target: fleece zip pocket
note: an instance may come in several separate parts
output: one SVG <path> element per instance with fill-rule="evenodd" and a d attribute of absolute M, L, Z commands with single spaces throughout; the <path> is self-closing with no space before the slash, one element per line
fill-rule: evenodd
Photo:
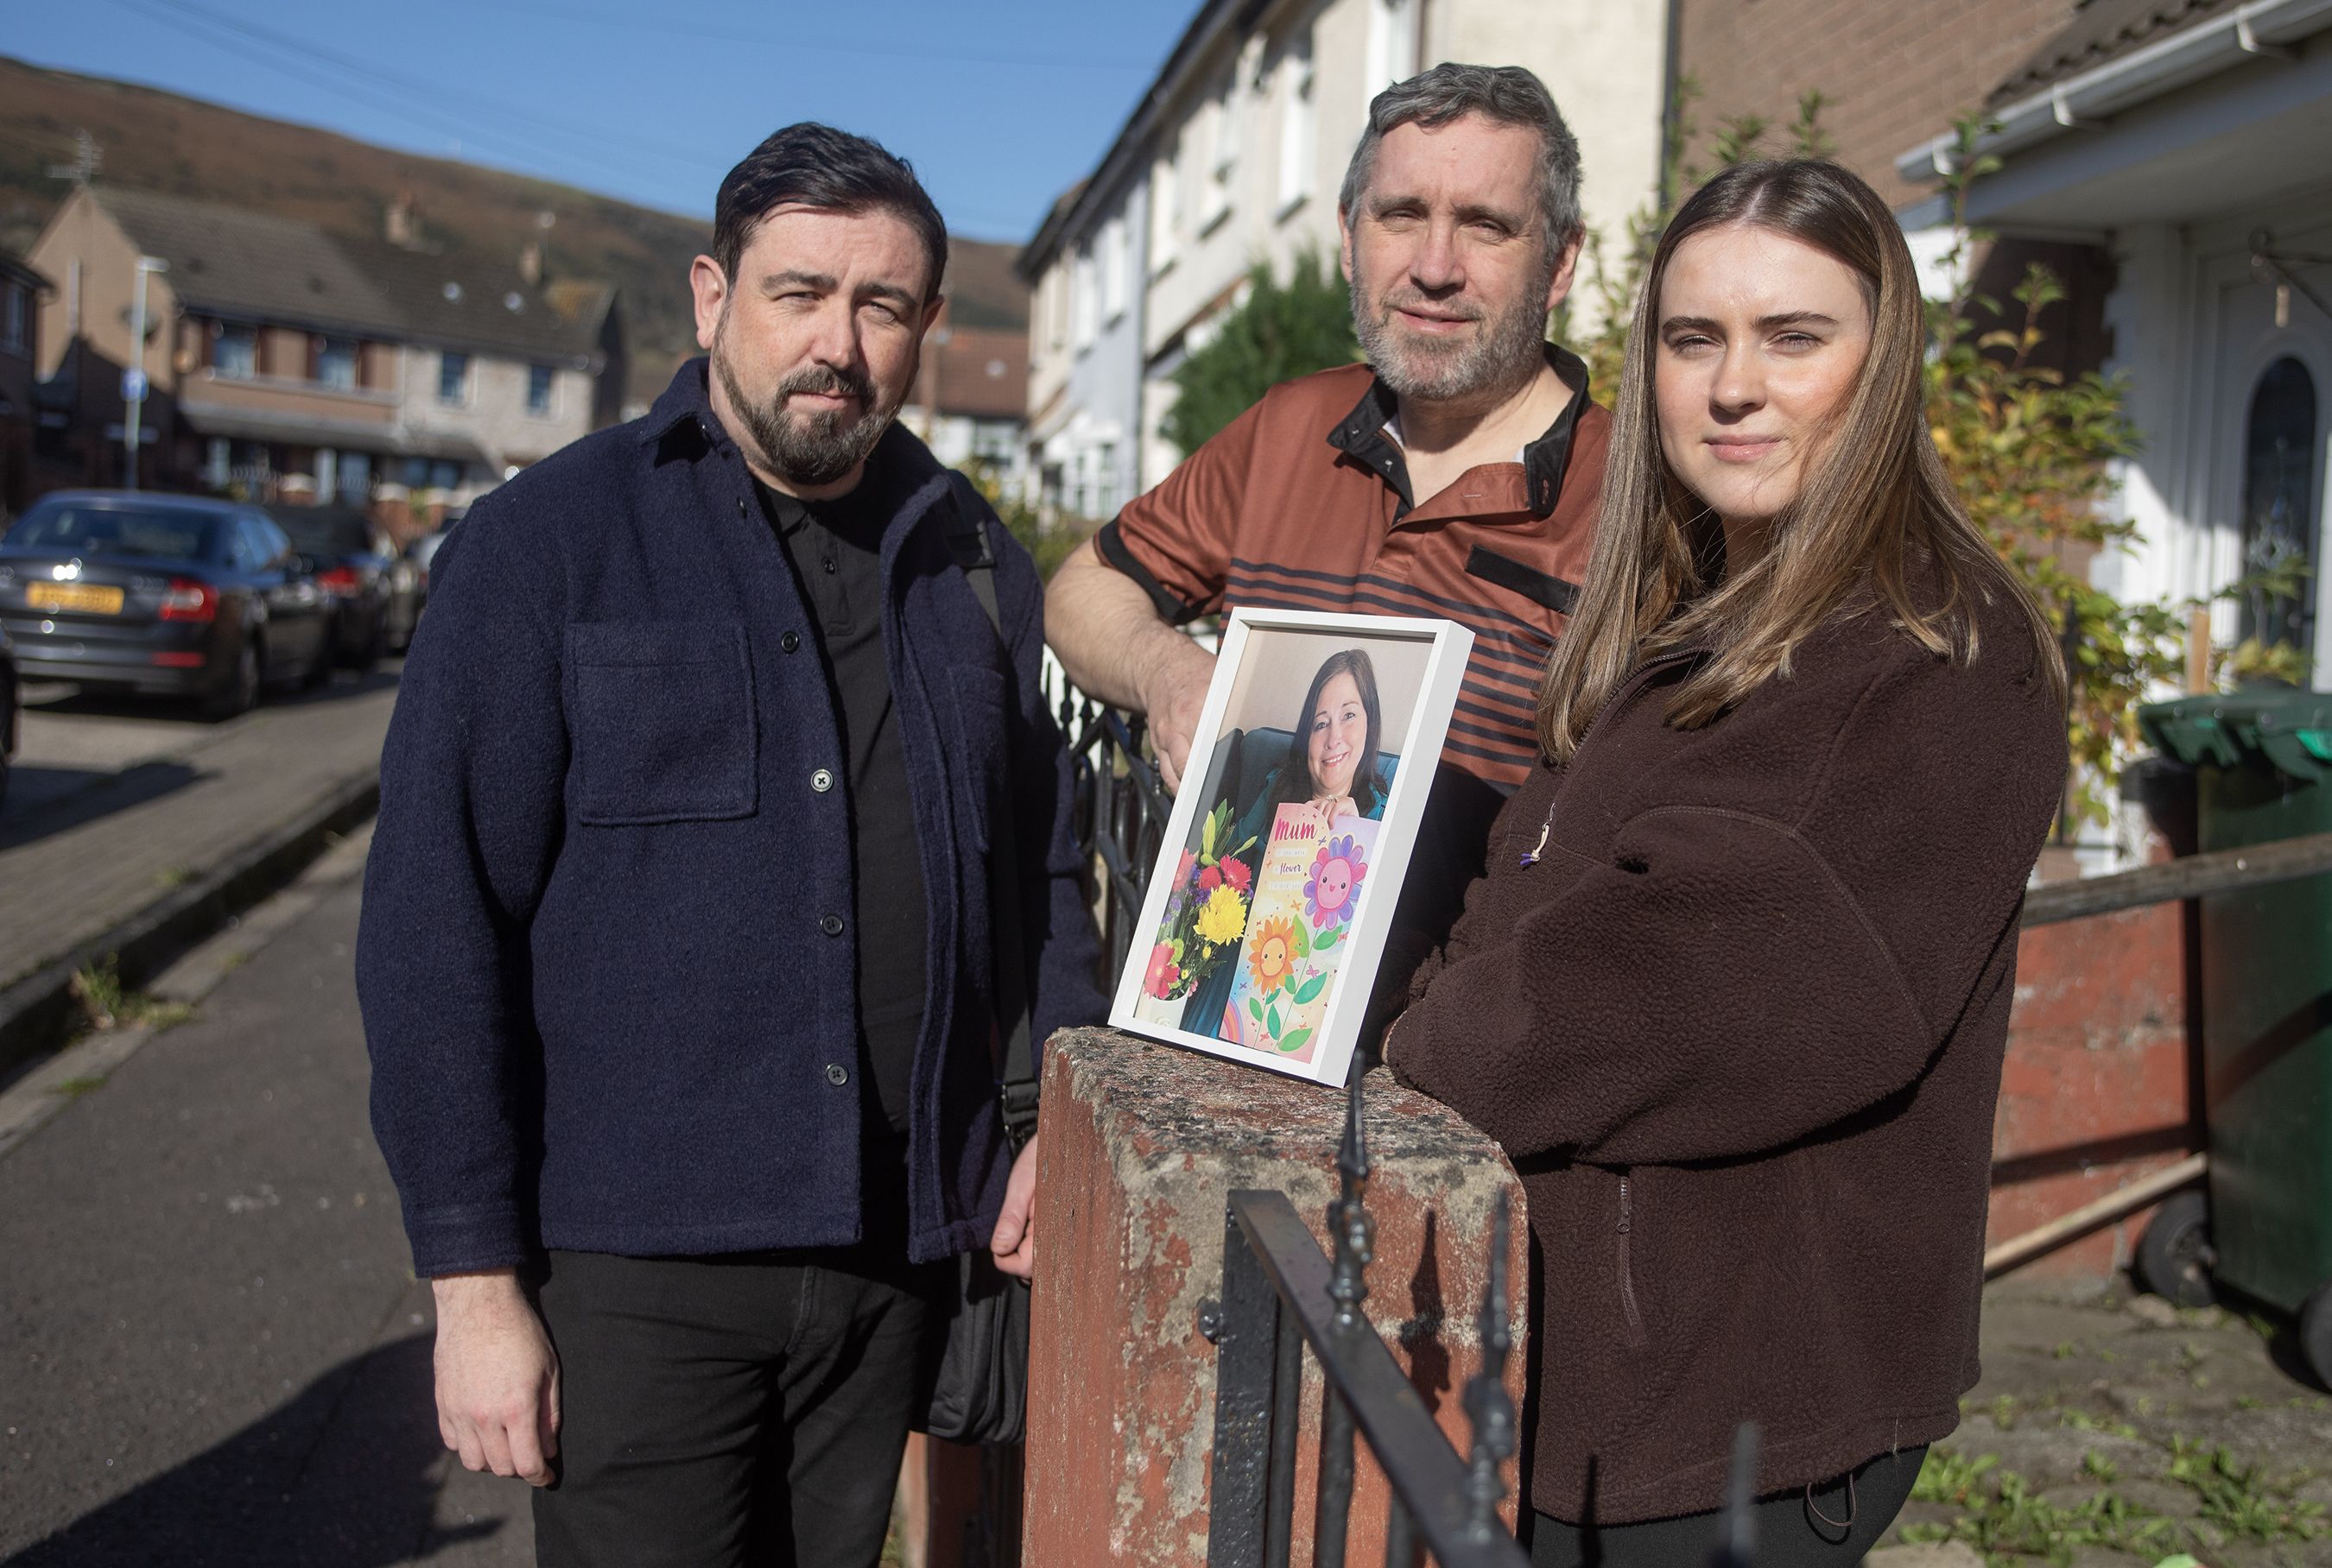
<path fill-rule="evenodd" d="M 1638 1304 L 1631 1270 L 1631 1238 L 1634 1223 L 1631 1182 L 1629 1176 L 1621 1175 L 1619 1185 L 1620 1212 L 1618 1226 L 1618 1269 L 1620 1301 L 1629 1341 L 1635 1349 L 1646 1348 L 1649 1342 Z"/>

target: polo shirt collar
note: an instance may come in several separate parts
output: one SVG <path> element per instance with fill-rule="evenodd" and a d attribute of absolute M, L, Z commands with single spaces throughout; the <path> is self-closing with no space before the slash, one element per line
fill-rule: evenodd
<path fill-rule="evenodd" d="M 1545 432 L 1524 448 L 1523 456 L 1529 506 L 1534 518 L 1552 515 L 1561 493 L 1579 417 L 1589 399 L 1589 373 L 1583 359 L 1557 343 L 1544 345 L 1548 363 L 1572 394 Z M 1373 379 L 1357 405 L 1328 435 L 1329 443 L 1385 479 L 1400 495 L 1404 513 L 1414 506 L 1404 455 L 1384 429 L 1398 410 L 1397 397 L 1380 379 Z"/>

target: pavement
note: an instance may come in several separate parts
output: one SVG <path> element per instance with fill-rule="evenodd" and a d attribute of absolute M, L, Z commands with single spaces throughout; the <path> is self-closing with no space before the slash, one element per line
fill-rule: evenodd
<path fill-rule="evenodd" d="M 22 1125 L 24 1101 L 50 1101 L 52 1110 L 0 1152 L 0 1562 L 20 1568 L 91 1563 L 384 1568 L 416 1562 L 477 1568 L 532 1561 L 525 1487 L 464 1472 L 439 1443 L 430 1394 L 431 1297 L 411 1275 L 394 1193 L 368 1131 L 366 1061 L 350 974 L 366 832 L 325 856 L 292 889 L 159 977 L 157 993 L 193 1001 L 194 1016 L 124 1050 L 94 1035 L 0 1096 L 0 1124 Z"/>
<path fill-rule="evenodd" d="M 344 675 L 325 689 L 298 698 L 277 698 L 238 719 L 214 725 L 188 719 L 182 706 L 76 698 L 68 688 L 30 687 L 9 797 L 0 814 L 0 1033 L 6 1033 L 79 966 L 102 958 L 91 944 L 129 946 L 142 922 L 194 913 L 190 906 L 220 893 L 213 879 L 249 869 L 307 815 L 355 798 L 377 780 L 378 753 L 397 690 L 393 666 L 359 679 Z M 212 923 L 246 900 L 220 900 Z M 15 1053 L 0 1049 L 0 1067 Z"/>

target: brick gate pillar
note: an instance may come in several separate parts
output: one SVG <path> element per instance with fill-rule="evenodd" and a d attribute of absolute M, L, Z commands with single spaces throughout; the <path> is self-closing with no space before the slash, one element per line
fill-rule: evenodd
<path fill-rule="evenodd" d="M 1219 1297 L 1227 1193 L 1235 1187 L 1283 1190 L 1324 1247 L 1345 1093 L 1100 1029 L 1063 1031 L 1047 1045 L 1039 1153 L 1037 1271 L 1033 1299 L 1023 1561 L 1031 1568 L 1193 1565 L 1206 1562 L 1216 1352 L 1199 1329 L 1200 1302 Z M 1521 1407 L 1528 1270 L 1523 1190 L 1497 1146 L 1442 1106 L 1400 1087 L 1380 1069 L 1365 1081 L 1365 1139 L 1375 1167 L 1366 1201 L 1378 1223 L 1365 1310 L 1427 1406 L 1461 1453 L 1469 1439 L 1459 1394 L 1480 1364 L 1476 1322 L 1486 1278 L 1494 1203 L 1503 1189 L 1513 1204 L 1508 1301 L 1517 1347 L 1505 1373 L 1509 1392 Z M 1309 1565 L 1321 1398 L 1318 1370 L 1305 1356 L 1293 1564 Z M 1388 1489 L 1362 1443 L 1347 1561 L 1381 1562 Z"/>

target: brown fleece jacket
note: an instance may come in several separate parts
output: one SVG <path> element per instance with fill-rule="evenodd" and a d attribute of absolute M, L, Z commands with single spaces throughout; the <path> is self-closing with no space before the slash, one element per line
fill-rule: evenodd
<path fill-rule="evenodd" d="M 2062 792 L 2066 735 L 2020 616 L 1998 603 L 1978 609 L 1979 654 L 1972 662 L 1935 659 L 1873 610 L 1835 617 L 1798 649 L 1790 669 L 1702 729 L 1665 725 L 1665 702 L 1696 663 L 1690 655 L 1650 662 L 1614 698 L 1566 767 L 1538 770 L 1507 803 L 1491 837 L 1489 870 L 1388 1041 L 1396 1076 L 1450 1106 L 1504 1145 L 1524 1174 L 1537 1254 L 1531 1506 L 1571 1523 L 1621 1524 L 1712 1509 L 1722 1504 L 1732 1430 L 1745 1419 L 1762 1427 L 1761 1493 L 1832 1478 L 1878 1455 L 1945 1436 L 1978 1372 L 1976 1332 L 1992 1126 L 2006 1036 L 2022 890 Z"/>

